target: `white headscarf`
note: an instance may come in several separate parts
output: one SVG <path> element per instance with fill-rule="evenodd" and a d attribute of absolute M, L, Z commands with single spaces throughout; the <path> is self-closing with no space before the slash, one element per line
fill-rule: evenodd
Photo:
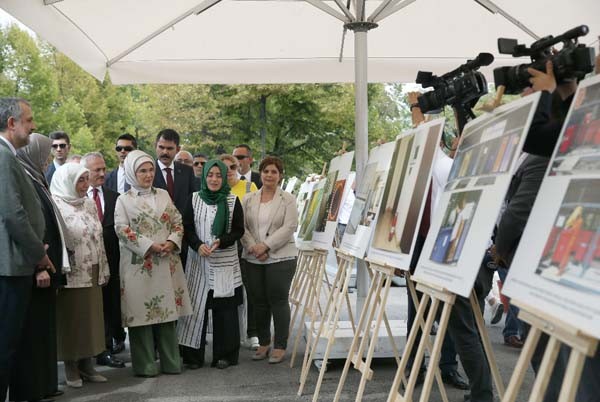
<path fill-rule="evenodd" d="M 81 197 L 76 190 L 76 186 L 78 179 L 85 173 L 90 171 L 78 163 L 65 163 L 56 170 L 53 176 L 50 188 L 52 194 L 60 198 L 67 203 L 74 205 L 79 205 L 83 203 L 85 199 L 85 195 Z"/>
<path fill-rule="evenodd" d="M 136 190 L 143 193 L 149 191 L 149 189 L 143 188 L 139 183 L 136 176 L 136 172 L 139 167 L 144 163 L 149 162 L 154 166 L 154 159 L 150 156 L 144 152 L 139 150 L 134 150 L 129 153 L 126 158 L 124 162 L 124 168 L 126 181 Z"/>

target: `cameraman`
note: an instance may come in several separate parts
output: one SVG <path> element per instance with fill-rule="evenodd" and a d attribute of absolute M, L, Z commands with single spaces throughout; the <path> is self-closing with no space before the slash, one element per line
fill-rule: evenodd
<path fill-rule="evenodd" d="M 428 195 L 415 245 L 414 251 L 410 264 L 410 273 L 413 275 L 425 241 L 430 222 L 431 212 L 435 211 L 438 196 L 445 186 L 452 164 L 457 141 L 452 144 L 450 157 L 443 152 L 437 152 L 433 165 L 431 189 Z M 465 390 L 469 388 L 468 384 L 458 371 L 458 363 L 456 359 L 456 352 L 451 336 L 447 332 L 443 341 L 439 366 L 443 382 L 461 390 Z M 412 123 L 415 127 L 425 121 L 425 117 L 418 105 L 417 100 L 420 92 L 409 92 L 406 97 L 411 110 Z M 408 302 L 407 333 L 410 333 L 416 314 L 415 304 L 407 286 Z M 424 363 L 419 369 L 417 384 L 421 384 L 424 380 L 425 368 Z M 413 348 L 407 367 L 408 372 L 412 370 L 416 349 Z M 446 147 L 442 139 L 440 147 Z M 421 297 L 422 293 L 417 291 L 417 297 Z M 420 333 L 415 343 L 419 343 Z"/>
<path fill-rule="evenodd" d="M 531 87 L 530 92 L 542 91 L 540 102 L 525 142 L 524 149 L 528 154 L 513 176 L 506 198 L 507 206 L 498 223 L 494 245 L 491 250 L 493 257 L 500 267 L 509 268 L 545 174 L 547 166 L 550 160 L 577 87 L 577 82 L 573 80 L 563 82 L 557 85 L 552 64 L 549 60 L 546 65 L 546 73 L 529 68 Z M 585 402 L 596 400 L 600 394 L 600 383 L 597 378 L 600 367 L 600 356 L 598 351 L 593 359 L 587 357 L 576 399 Z M 569 354 L 568 347 L 562 346 L 543 401 L 548 402 L 558 400 L 562 381 L 564 376 Z M 548 335 L 542 334 L 531 361 L 532 367 L 537 374 L 548 342 Z M 600 54 L 596 59 L 596 71 L 600 70 Z M 524 335 L 526 336 L 530 326 L 524 322 Z"/>

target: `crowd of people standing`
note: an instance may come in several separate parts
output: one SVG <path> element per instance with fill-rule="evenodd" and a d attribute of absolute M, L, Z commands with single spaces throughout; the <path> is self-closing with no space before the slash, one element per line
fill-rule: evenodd
<path fill-rule="evenodd" d="M 250 147 L 242 143 L 230 154 L 215 159 L 181 150 L 177 131 L 168 128 L 159 132 L 155 141 L 156 159 L 137 148 L 137 139 L 129 134 L 120 135 L 114 146 L 120 165 L 108 174 L 103 154 L 95 151 L 73 159 L 69 135 L 61 130 L 46 136 L 36 133 L 31 105 L 22 98 L 1 98 L 0 107 L 0 181 L 4 187 L 0 197 L 0 311 L 0 400 L 21 401 L 49 401 L 63 393 L 58 384 L 57 361 L 63 361 L 67 387 L 80 388 L 86 382 L 108 382 L 95 366 L 126 367 L 116 355 L 124 351 L 128 334 L 133 374 L 144 377 L 181 373 L 184 367 L 195 369 L 203 366 L 207 332 L 212 331 L 212 366 L 221 369 L 238 364 L 240 347 L 244 345 L 256 351 L 251 359 L 279 363 L 284 359 L 290 316 L 288 293 L 295 270 L 297 252 L 293 236 L 298 218 L 294 198 L 280 189 L 284 163 L 277 157 L 266 157 L 260 164 L 259 173 L 250 171 L 253 161 Z M 270 331 L 272 319 L 275 327 L 273 346 Z"/>

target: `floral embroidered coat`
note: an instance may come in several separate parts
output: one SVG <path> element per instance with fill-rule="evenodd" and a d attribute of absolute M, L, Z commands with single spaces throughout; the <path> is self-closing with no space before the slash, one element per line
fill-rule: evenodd
<path fill-rule="evenodd" d="M 115 229 L 119 238 L 120 250 L 121 305 L 123 326 L 132 327 L 175 321 L 181 316 L 188 315 L 192 312 L 187 286 L 178 250 L 171 254 L 163 257 L 153 254 L 145 260 L 144 256 L 153 243 L 163 243 L 170 239 L 180 249 L 183 236 L 182 218 L 172 202 L 167 192 L 161 189 L 152 188 L 149 193 L 140 193 L 133 188 L 118 198 L 115 210 Z"/>
<path fill-rule="evenodd" d="M 110 274 L 104 246 L 102 226 L 98 218 L 96 206 L 91 200 L 85 198 L 82 203 L 76 205 L 66 202 L 58 196 L 52 196 L 66 224 L 65 238 L 70 246 L 69 252 L 70 270 L 66 275 L 67 283 L 64 288 L 83 288 L 92 287 L 93 264 L 99 264 L 98 285 L 103 285 L 108 282 Z"/>

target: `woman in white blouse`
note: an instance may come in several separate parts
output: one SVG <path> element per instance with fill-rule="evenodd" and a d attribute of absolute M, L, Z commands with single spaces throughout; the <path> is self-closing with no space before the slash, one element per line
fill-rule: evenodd
<path fill-rule="evenodd" d="M 283 177 L 283 163 L 280 158 L 269 156 L 262 160 L 259 167 L 263 186 L 259 191 L 245 195 L 243 201 L 245 224 L 245 231 L 242 241 L 244 248 L 242 258 L 246 260 L 247 272 L 247 291 L 251 301 L 255 307 L 255 317 L 260 346 L 253 356 L 254 361 L 267 358 L 271 345 L 270 323 L 272 317 L 274 325 L 274 342 L 268 363 L 279 363 L 284 359 L 287 343 L 290 320 L 290 309 L 288 301 L 290 286 L 296 267 L 297 250 L 293 236 L 298 220 L 295 197 L 282 190 L 279 185 Z"/>
<path fill-rule="evenodd" d="M 57 320 L 58 360 L 64 361 L 67 386 L 78 388 L 82 386 L 82 379 L 92 382 L 107 382 L 106 378 L 95 371 L 91 358 L 104 350 L 104 328 L 102 292 L 100 287 L 108 282 L 109 272 L 103 241 L 102 227 L 97 214 L 96 205 L 85 196 L 88 188 L 89 171 L 81 165 L 74 163 L 66 163 L 56 170 L 50 188 L 53 198 L 65 222 L 67 243 L 72 248 L 69 253 L 71 271 L 66 274 L 66 285 L 57 294 Z"/>

